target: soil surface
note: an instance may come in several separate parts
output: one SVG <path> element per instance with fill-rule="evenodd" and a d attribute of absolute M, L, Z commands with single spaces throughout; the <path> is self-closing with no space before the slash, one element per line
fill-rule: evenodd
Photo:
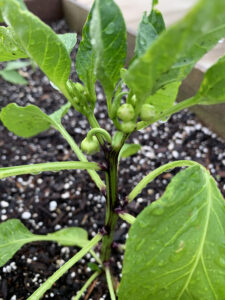
<path fill-rule="evenodd" d="M 20 176 L 0 181 L 0 218 L 1 222 L 11 218 L 19 218 L 33 233 L 44 234 L 63 228 L 73 226 L 79 226 L 87 230 L 91 239 L 104 224 L 105 198 L 96 188 L 85 171 L 63 171 L 65 172 Z M 225 147 L 224 142 L 208 129 L 201 124 L 192 113 L 185 111 L 172 116 L 167 123 L 157 124 L 138 133 L 134 133 L 130 138 L 130 142 L 139 143 L 144 146 L 137 154 L 121 162 L 119 177 L 119 191 L 122 200 L 129 193 L 136 183 L 151 170 L 173 160 L 184 159 L 192 159 L 201 163 L 209 169 L 212 175 L 216 178 L 221 191 L 225 194 Z M 20 300 L 25 299 L 60 266 L 80 249 L 73 247 L 60 247 L 56 243 L 40 242 L 24 246 L 0 271 L 0 299 Z M 11 133 L 0 124 L 0 163 L 2 167 L 51 161 L 77 160 L 66 141 L 54 129 L 40 134 L 36 137 L 28 139 L 20 138 Z M 38 69 L 34 70 L 29 67 L 20 71 L 30 83 L 26 86 L 15 86 L 0 79 L 0 109 L 12 101 L 23 106 L 29 103 L 37 105 L 50 114 L 65 103 L 65 98 L 51 86 L 46 76 Z M 68 300 L 72 298 L 89 277 L 92 271 L 87 264 L 95 260 L 88 254 L 67 273 L 45 294 L 44 299 Z M 178 171 L 170 173 L 165 173 L 148 186 L 129 207 L 129 212 L 135 216 L 147 205 L 161 196 L 173 174 Z M 88 121 L 72 108 L 64 118 L 63 124 L 79 145 L 89 129 Z M 110 131 L 114 130 L 111 122 L 107 120 L 105 100 L 101 88 L 97 86 L 98 101 L 96 107 L 96 116 L 101 126 Z M 96 281 L 94 289 L 90 295 L 89 299 L 110 299 L 104 279 Z M 123 254 L 114 248 L 113 253 L 113 271 L 119 281 L 122 266 Z M 125 222 L 120 220 L 114 240 L 118 243 L 124 243 L 129 227 Z M 55 32 L 62 33 L 69 31 L 64 21 L 52 24 Z M 97 154 L 92 159 L 99 162 L 103 161 L 101 154 Z M 76 80 L 76 74 L 74 70 L 71 77 Z M 72 55 L 74 62 L 75 50 Z"/>

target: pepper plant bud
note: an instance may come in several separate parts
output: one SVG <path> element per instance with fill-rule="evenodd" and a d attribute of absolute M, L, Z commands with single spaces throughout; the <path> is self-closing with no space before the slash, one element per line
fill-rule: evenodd
<path fill-rule="evenodd" d="M 89 155 L 95 154 L 95 153 L 99 152 L 100 149 L 98 139 L 94 136 L 93 136 L 89 138 L 87 137 L 82 141 L 81 146 L 82 151 Z"/>
<path fill-rule="evenodd" d="M 123 121 L 126 122 L 130 121 L 134 118 L 135 114 L 133 106 L 130 104 L 122 104 L 124 105 L 120 106 L 117 112 L 117 116 Z"/>
<path fill-rule="evenodd" d="M 137 98 L 136 95 L 133 95 L 130 100 L 130 104 L 131 103 L 133 107 L 135 107 L 137 102 Z"/>
<path fill-rule="evenodd" d="M 136 123 L 132 121 L 127 121 L 129 122 L 125 122 L 121 123 L 121 130 L 125 133 L 129 133 L 133 132 L 136 126 Z"/>
<path fill-rule="evenodd" d="M 155 112 L 155 107 L 153 105 L 147 104 L 143 104 L 141 108 L 140 117 L 142 121 L 149 121 L 155 116 L 156 110 Z"/>

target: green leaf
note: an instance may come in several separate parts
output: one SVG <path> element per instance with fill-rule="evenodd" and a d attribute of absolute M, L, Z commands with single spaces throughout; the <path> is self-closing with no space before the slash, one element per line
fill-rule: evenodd
<path fill-rule="evenodd" d="M 157 113 L 160 113 L 167 109 L 168 109 L 173 106 L 177 96 L 181 82 L 174 82 L 166 85 L 160 89 L 154 94 L 147 98 L 146 103 L 153 105 L 155 108 Z"/>
<path fill-rule="evenodd" d="M 152 10 L 149 17 L 148 16 L 149 21 L 152 25 L 158 34 L 162 33 L 166 28 L 164 20 L 162 15 L 161 12 L 155 9 L 152 9 Z"/>
<path fill-rule="evenodd" d="M 75 33 L 66 33 L 64 34 L 58 34 L 58 36 L 61 41 L 64 45 L 67 50 L 67 51 L 70 56 L 70 52 L 71 53 L 73 49 L 76 44 L 77 40 L 77 34 Z"/>
<path fill-rule="evenodd" d="M 96 0 L 91 22 L 91 29 L 90 27 L 92 45 L 96 53 L 95 63 L 96 73 L 97 78 L 101 83 L 106 93 L 107 99 L 111 99 L 116 85 L 120 77 L 120 70 L 123 66 L 125 62 L 126 54 L 126 28 L 124 20 L 121 12 L 119 8 L 113 0 L 107 0 L 103 1 L 99 0 Z"/>
<path fill-rule="evenodd" d="M 160 82 L 161 76 L 166 74 L 175 63 L 184 57 L 191 51 L 192 47 L 196 46 L 199 41 L 202 37 L 220 26 L 224 26 L 225 8 L 225 4 L 224 0 L 217 0 L 213 1 L 209 0 L 200 0 L 194 8 L 180 21 L 161 34 L 150 47 L 145 54 L 134 61 L 130 66 L 125 76 L 125 80 L 130 89 L 132 89 L 137 96 L 141 99 L 145 99 L 155 91 L 165 84 L 165 82 Z"/>
<path fill-rule="evenodd" d="M 137 57 L 138 57 L 144 54 L 149 47 L 154 41 L 157 37 L 158 35 L 154 27 L 149 20 L 149 19 L 146 12 L 143 15 L 143 16 L 138 28 L 138 33 L 136 38 L 135 53 Z"/>
<path fill-rule="evenodd" d="M 77 227 L 70 227 L 72 228 L 68 228 L 62 229 L 54 233 L 51 233 L 46 236 L 46 240 L 47 239 L 54 241 L 63 246 L 77 246 L 81 248 L 85 246 L 88 242 L 88 235 L 87 231 L 81 228 Z"/>
<path fill-rule="evenodd" d="M 209 51 L 214 47 L 221 38 L 225 36 L 225 25 L 222 25 L 215 28 L 208 33 L 202 36 L 187 52 L 184 56 L 175 63 L 169 71 L 163 74 L 159 81 L 156 85 L 156 89 L 170 82 L 177 81 L 181 81 L 187 76 L 198 61 L 202 57 Z"/>
<path fill-rule="evenodd" d="M 71 66 L 71 60 L 66 48 L 60 38 L 56 35 L 52 29 L 27 10 L 22 10 L 16 0 L 0 0 L 0 5 L 3 4 L 2 9 L 3 16 L 5 20 L 13 29 L 18 40 L 19 41 L 29 57 L 34 60 L 48 77 L 62 92 L 66 93 L 66 82 L 69 78 Z"/>
<path fill-rule="evenodd" d="M 129 294 L 129 300 L 138 299 L 146 300 L 153 299 L 161 300 L 182 299 L 202 299 L 206 300 L 219 299 L 225 299 L 225 238 L 224 234 L 225 226 L 225 202 L 214 180 L 206 170 L 201 167 L 193 166 L 179 173 L 174 177 L 161 198 L 147 207 L 139 214 L 131 228 L 127 242 L 123 269 L 122 280 L 119 290 L 119 299 L 126 299 Z"/>
<path fill-rule="evenodd" d="M 119 155 L 119 159 L 120 157 L 122 158 L 126 158 L 135 154 L 141 149 L 141 145 L 137 144 L 124 144 L 124 145 L 120 151 Z"/>
<path fill-rule="evenodd" d="M 205 73 L 200 89 L 197 95 L 197 98 L 199 98 L 198 104 L 208 105 L 220 103 L 224 103 L 225 101 L 225 56 L 224 56 Z"/>
<path fill-rule="evenodd" d="M 31 63 L 30 61 L 23 61 L 17 60 L 19 61 L 12 61 L 8 63 L 7 64 L 5 68 L 3 69 L 8 71 L 10 70 L 14 70 L 23 68 L 28 66 L 32 64 Z"/>
<path fill-rule="evenodd" d="M 21 107 L 14 103 L 11 103 L 2 109 L 0 114 L 0 118 L 6 128 L 11 131 L 15 134 L 22 137 L 27 138 L 34 136 L 40 133 L 49 129 L 51 125 L 54 127 L 61 123 L 61 119 L 68 111 L 71 105 L 70 103 L 64 104 L 61 108 L 50 115 L 45 114 L 40 108 L 34 105 L 28 105 L 25 107 Z"/>
<path fill-rule="evenodd" d="M 22 77 L 17 71 L 11 70 L 4 70 L 0 71 L 0 76 L 5 80 L 9 82 L 14 84 L 25 85 L 28 83 L 27 80 Z"/>
<path fill-rule="evenodd" d="M 25 58 L 29 57 L 27 55 L 22 48 L 16 41 L 14 36 L 13 31 L 11 27 L 8 27 L 0 26 L 0 50 L 1 48 L 0 57 L 0 61 L 7 61 L 14 60 L 20 58 Z"/>
<path fill-rule="evenodd" d="M 90 27 L 92 16 L 93 9 L 95 4 L 95 2 L 94 2 L 85 24 L 83 28 L 82 35 L 82 39 L 80 43 L 76 57 L 76 70 L 79 77 L 83 82 L 87 88 L 90 95 L 93 100 L 95 101 L 96 96 L 95 95 L 95 84 L 96 80 L 95 69 L 95 53 L 91 43 L 90 31 Z"/>
<path fill-rule="evenodd" d="M 77 227 L 73 227 L 60 230 L 56 232 L 45 235 L 36 235 L 31 233 L 23 224 L 20 220 L 16 219 L 11 219 L 0 224 L 0 267 L 7 263 L 20 248 L 27 243 L 37 241 L 57 241 L 60 245 L 69 246 L 75 246 L 82 247 L 86 245 L 88 241 L 88 237 L 87 233 L 84 229 Z"/>
<path fill-rule="evenodd" d="M 14 103 L 12 103 L 4 107 L 1 111 L 0 118 L 6 128 L 11 131 L 15 134 L 22 137 L 28 138 L 36 135 L 50 128 L 51 123 L 51 119 L 40 109 L 34 105 L 29 105 L 25 107 L 21 107 Z"/>
<path fill-rule="evenodd" d="M 71 106 L 71 103 L 68 102 L 59 109 L 53 113 L 49 116 L 53 121 L 57 123 L 61 123 L 61 120 L 66 113 L 67 113 Z"/>

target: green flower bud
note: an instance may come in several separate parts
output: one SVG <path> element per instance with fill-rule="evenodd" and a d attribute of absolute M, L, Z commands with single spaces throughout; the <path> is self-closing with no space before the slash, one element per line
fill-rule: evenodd
<path fill-rule="evenodd" d="M 149 121 L 154 117 L 156 113 L 155 108 L 153 105 L 147 104 L 143 104 L 141 108 L 140 117 L 142 121 Z"/>
<path fill-rule="evenodd" d="M 137 102 L 137 98 L 136 95 L 133 95 L 130 100 L 130 104 L 131 103 L 133 107 L 135 107 Z"/>
<path fill-rule="evenodd" d="M 92 138 L 87 138 L 87 137 L 82 141 L 81 146 L 82 151 L 89 155 L 95 154 L 95 153 L 99 152 L 100 149 L 98 139 L 94 136 L 90 137 Z"/>
<path fill-rule="evenodd" d="M 121 123 L 121 130 L 125 133 L 130 133 L 134 131 L 136 126 L 136 123 L 132 121 L 127 121 L 129 122 L 125 122 Z"/>
<path fill-rule="evenodd" d="M 130 104 L 122 104 L 124 105 L 120 106 L 117 112 L 117 116 L 123 121 L 127 122 L 133 119 L 135 115 L 134 109 L 132 105 Z"/>

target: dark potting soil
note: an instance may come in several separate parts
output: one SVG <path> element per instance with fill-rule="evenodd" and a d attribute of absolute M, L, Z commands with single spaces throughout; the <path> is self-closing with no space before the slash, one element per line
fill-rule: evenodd
<path fill-rule="evenodd" d="M 79 226 L 87 230 L 91 239 L 104 224 L 105 198 L 97 189 L 86 172 L 77 170 L 35 175 L 18 176 L 0 181 L 0 217 L 1 223 L 11 218 L 18 218 L 33 232 L 37 234 L 46 234 L 69 226 Z M 166 124 L 159 123 L 138 133 L 134 133 L 130 138 L 130 142 L 142 144 L 142 148 L 137 154 L 121 162 L 119 177 L 119 190 L 122 200 L 138 182 L 150 171 L 172 160 L 185 159 L 192 159 L 198 161 L 208 168 L 217 181 L 221 191 L 225 194 L 225 146 L 223 141 L 198 121 L 192 113 L 185 111 L 172 116 Z M 0 271 L 0 299 L 11 300 L 27 299 L 29 295 L 55 271 L 80 249 L 73 247 L 60 247 L 55 243 L 39 242 L 24 246 Z M 52 130 L 40 134 L 36 137 L 28 139 L 19 138 L 0 125 L 0 163 L 2 167 L 51 161 L 64 161 L 77 159 L 67 143 L 56 131 Z M 65 103 L 65 98 L 51 86 L 46 76 L 38 69 L 34 70 L 29 67 L 19 71 L 28 79 L 28 86 L 18 86 L 12 85 L 0 79 L 0 109 L 13 101 L 23 106 L 29 103 L 37 105 L 50 114 Z M 87 264 L 95 261 L 88 253 L 84 258 L 67 272 L 45 295 L 43 299 L 53 299 L 68 300 L 72 298 L 90 276 L 91 270 Z M 147 205 L 161 196 L 171 178 L 176 171 L 162 175 L 149 185 L 130 205 L 128 211 L 135 216 Z M 85 118 L 72 108 L 64 118 L 63 124 L 79 145 L 90 128 Z M 97 85 L 98 100 L 96 106 L 96 116 L 101 126 L 109 131 L 113 129 L 112 123 L 108 121 L 107 117 L 105 101 L 101 88 Z M 93 290 L 90 294 L 89 299 L 110 299 L 105 281 L 103 277 L 101 280 L 96 280 L 92 286 Z M 113 248 L 113 258 L 112 262 L 115 279 L 120 280 L 123 257 L 123 253 Z M 124 243 L 129 227 L 125 222 L 120 220 L 114 240 L 118 243 Z M 55 31 L 59 33 L 69 32 L 65 21 L 52 24 Z M 100 162 L 104 161 L 100 153 L 89 159 Z M 75 81 L 76 75 L 74 71 L 72 77 Z M 72 55 L 74 61 L 75 51 Z"/>

